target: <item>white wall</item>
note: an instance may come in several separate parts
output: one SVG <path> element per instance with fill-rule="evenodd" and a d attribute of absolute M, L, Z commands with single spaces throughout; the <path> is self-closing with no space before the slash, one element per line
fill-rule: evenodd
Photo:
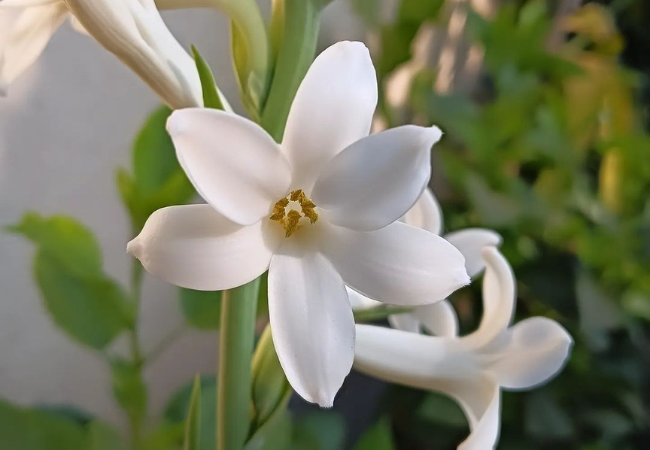
<path fill-rule="evenodd" d="M 114 168 L 130 164 L 130 144 L 145 115 L 157 105 L 157 100 L 138 78 L 89 38 L 76 34 L 66 23 L 56 35 L 37 64 L 11 87 L 9 98 L 0 99 L 0 224 L 15 223 L 28 209 L 46 214 L 67 214 L 79 219 L 95 232 L 103 249 L 107 272 L 126 284 L 130 262 L 124 247 L 129 238 L 128 221 L 117 194 L 114 182 Z M 20 237 L 0 232 L 0 397 L 27 405 L 37 403 L 63 403 L 76 405 L 114 423 L 121 423 L 120 413 L 112 398 L 105 363 L 98 355 L 70 341 L 52 324 L 43 308 L 31 277 L 32 246 Z M 213 371 L 216 363 L 216 334 L 192 332 L 186 334 L 148 370 L 146 374 L 152 390 L 152 411 L 159 411 L 169 393 L 196 373 Z M 234 101 L 237 92 L 229 59 L 227 22 L 214 11 L 196 10 L 168 13 L 166 17 L 173 32 L 186 45 L 194 43 L 211 62 L 223 91 Z M 142 319 L 142 339 L 149 350 L 181 322 L 174 289 L 149 277 L 145 283 Z M 326 16 L 336 28 L 324 27 L 324 43 L 360 37 L 359 27 L 351 18 L 344 3 L 329 9 Z"/>

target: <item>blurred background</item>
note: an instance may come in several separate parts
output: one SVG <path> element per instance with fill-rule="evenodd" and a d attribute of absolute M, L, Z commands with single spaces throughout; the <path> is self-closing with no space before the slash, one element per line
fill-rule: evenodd
<path fill-rule="evenodd" d="M 633 450 L 650 448 L 650 345 L 650 205 L 647 194 L 650 183 L 650 4 L 645 0 L 578 1 L 574 0 L 336 0 L 324 11 L 320 49 L 342 39 L 364 40 L 371 49 L 380 81 L 380 101 L 375 126 L 377 130 L 406 123 L 439 124 L 446 136 L 435 152 L 433 188 L 445 212 L 446 232 L 473 226 L 493 228 L 504 236 L 503 250 L 518 276 L 518 317 L 545 315 L 561 322 L 577 340 L 571 361 L 560 377 L 538 391 L 504 395 L 501 449 Z M 149 90 L 111 55 L 66 25 L 58 32 L 37 64 L 13 86 L 8 98 L 0 100 L 0 224 L 16 224 L 28 211 L 69 216 L 91 229 L 102 250 L 104 271 L 122 285 L 128 284 L 130 260 L 124 249 L 133 232 L 116 183 L 116 168 L 132 166 L 132 143 L 146 116 L 159 106 Z M 15 234 L 1 233 L 0 238 L 0 398 L 14 404 L 60 411 L 79 417 L 96 417 L 124 429 L 125 421 L 105 357 L 64 334 L 32 275 L 33 245 Z M 455 404 L 437 395 L 387 385 L 355 374 L 345 383 L 333 411 L 318 411 L 294 397 L 292 405 L 299 422 L 296 449 L 378 449 L 365 430 L 378 422 L 395 433 L 391 449 L 453 450 L 469 432 L 465 419 Z M 217 332 L 195 318 L 175 289 L 146 276 L 138 329 L 144 352 L 157 354 L 145 371 L 149 422 L 181 420 L 182 389 L 196 373 L 215 373 Z M 228 23 L 215 12 L 182 11 L 164 14 L 171 30 L 186 47 L 194 43 L 209 61 L 226 96 L 234 103 L 238 91 L 230 67 Z M 473 285 L 453 297 L 464 332 L 471 331 L 480 317 L 480 291 Z M 113 352 L 124 352 L 129 344 L 122 336 L 110 345 Z M 270 1 L 259 3 L 268 12 Z"/>

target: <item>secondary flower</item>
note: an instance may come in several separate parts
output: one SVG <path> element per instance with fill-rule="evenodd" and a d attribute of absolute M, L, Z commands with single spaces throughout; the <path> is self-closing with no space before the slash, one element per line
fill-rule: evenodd
<path fill-rule="evenodd" d="M 355 339 L 354 320 L 345 285 L 379 301 L 398 300 L 403 306 L 437 302 L 469 281 L 461 253 L 445 240 L 433 234 L 397 221 L 410 209 L 425 188 L 430 176 L 430 149 L 442 134 L 436 127 L 405 126 L 368 136 L 377 98 L 376 75 L 367 49 L 362 43 L 344 42 L 331 46 L 316 58 L 299 88 L 291 108 L 282 144 L 278 145 L 261 127 L 243 117 L 214 110 L 190 109 L 175 111 L 167 123 L 182 167 L 208 205 L 177 206 L 159 210 L 150 217 L 140 235 L 130 243 L 127 250 L 137 257 L 148 271 L 178 285 L 199 290 L 223 290 L 245 284 L 268 270 L 269 311 L 275 347 L 289 382 L 304 399 L 329 407 L 352 365 Z"/>
<path fill-rule="evenodd" d="M 0 5 L 0 95 L 6 95 L 7 86 L 13 81 L 38 58 L 54 33 L 69 15 L 67 7 L 61 0 L 1 0 Z"/>
<path fill-rule="evenodd" d="M 444 393 L 458 401 L 468 419 L 472 433 L 459 447 L 460 450 L 484 450 L 496 448 L 500 428 L 500 389 L 520 390 L 533 388 L 547 381 L 560 371 L 569 355 L 572 339 L 565 329 L 553 320 L 541 317 L 529 318 L 511 327 L 516 297 L 514 276 L 508 263 L 495 247 L 488 247 L 483 250 L 486 267 L 483 283 L 483 317 L 478 329 L 472 334 L 462 337 L 457 337 L 457 318 L 452 308 L 439 304 L 429 306 L 433 331 L 442 328 L 450 331 L 447 336 L 427 336 L 404 331 L 366 325 L 357 325 L 355 369 L 388 381 Z"/>
<path fill-rule="evenodd" d="M 55 32 L 66 18 L 70 18 L 75 29 L 89 34 L 138 74 L 160 97 L 169 107 L 178 108 L 203 105 L 202 89 L 194 61 L 175 39 L 164 23 L 154 0 L 0 0 L 0 94 L 6 94 L 7 86 L 14 80 L 38 58 Z M 199 1 L 187 2 L 183 0 L 161 0 L 159 7 L 171 9 L 187 7 L 209 6 L 206 2 Z"/>
<path fill-rule="evenodd" d="M 482 251 L 485 246 L 499 246 L 502 238 L 495 232 L 491 230 L 478 228 L 469 228 L 445 234 L 444 238 L 461 251 L 465 259 L 465 263 L 468 274 L 473 278 L 479 275 L 485 267 Z M 450 304 L 445 299 L 434 309 L 427 306 L 414 307 L 411 312 L 389 316 L 388 320 L 392 327 L 406 331 L 418 332 L 423 325 L 435 335 L 446 335 L 454 332 L 455 328 L 448 328 L 453 322 L 438 319 L 446 311 L 454 314 Z M 430 189 L 426 189 L 415 204 L 401 219 L 406 223 L 439 235 L 443 232 L 443 217 L 441 209 L 434 195 Z M 364 309 L 374 307 L 381 304 L 349 289 L 349 298 L 354 309 Z"/>

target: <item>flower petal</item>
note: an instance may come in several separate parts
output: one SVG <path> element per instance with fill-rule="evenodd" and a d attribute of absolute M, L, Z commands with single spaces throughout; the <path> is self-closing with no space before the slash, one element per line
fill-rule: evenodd
<path fill-rule="evenodd" d="M 485 376 L 480 381 L 471 383 L 457 383 L 454 387 L 453 397 L 458 401 L 468 418 L 472 432 L 464 442 L 459 446 L 457 450 L 492 450 L 496 448 L 500 433 L 500 391 L 497 383 Z"/>
<path fill-rule="evenodd" d="M 427 304 L 441 300 L 457 289 L 469 283 L 469 279 L 464 268 L 464 260 L 460 252 L 445 240 L 431 233 L 400 222 L 396 222 L 380 230 L 369 232 L 360 232 L 330 225 L 326 230 L 321 244 L 323 253 L 327 256 L 350 287 L 368 297 L 386 303 L 409 306 Z"/>
<path fill-rule="evenodd" d="M 277 354 L 288 380 L 296 392 L 306 400 L 324 407 L 332 407 L 335 396 L 352 367 L 355 341 L 354 319 L 343 281 L 329 261 L 319 253 L 313 252 L 297 253 L 283 244 L 283 253 L 274 256 L 270 265 L 268 282 L 270 322 Z"/>
<path fill-rule="evenodd" d="M 463 346 L 455 339 L 431 337 L 399 330 L 369 325 L 356 325 L 356 338 L 354 367 L 359 371 L 390 382 L 422 389 L 439 390 L 440 384 L 445 384 L 460 378 L 472 378 L 480 376 L 479 368 L 472 353 L 467 352 Z"/>
<path fill-rule="evenodd" d="M 368 135 L 377 101 L 377 83 L 375 71 L 367 48 L 361 42 L 338 42 L 322 52 L 314 61 L 296 93 L 288 118 L 282 145 L 288 156 L 294 171 L 294 187 L 310 192 L 319 172 L 332 157 L 354 142 Z"/>
<path fill-rule="evenodd" d="M 274 250 L 279 244 L 275 234 L 265 232 L 262 221 L 250 226 L 243 227 L 230 221 L 218 213 L 209 205 L 187 205 L 162 208 L 150 216 L 140 234 L 128 244 L 127 251 L 140 260 L 147 271 L 169 282 L 182 287 L 198 290 L 213 291 L 227 289 L 242 285 L 258 277 L 267 269 Z"/>
<path fill-rule="evenodd" d="M 494 358 L 487 366 L 493 372 L 501 386 L 510 389 L 529 389 L 547 381 L 554 376 L 561 370 L 568 358 L 573 342 L 572 338 L 564 328 L 556 322 L 547 318 L 539 317 L 533 317 L 525 320 L 515 325 L 509 330 L 502 349 L 495 355 L 486 355 L 490 359 Z"/>
<path fill-rule="evenodd" d="M 352 229 L 367 231 L 380 229 L 396 221 L 409 211 L 421 195 L 429 180 L 431 172 L 430 153 L 432 146 L 441 138 L 441 131 L 436 127 L 427 128 L 411 125 L 407 125 L 372 135 L 353 144 L 334 157 L 324 169 L 316 183 L 312 193 L 314 201 L 327 216 L 329 222 Z"/>
<path fill-rule="evenodd" d="M 348 294 L 349 301 L 353 309 L 357 309 L 362 310 L 380 306 L 383 304 L 371 299 L 353 290 L 346 286 L 346 290 Z"/>
<path fill-rule="evenodd" d="M 0 3 L 0 91 L 4 91 L 6 87 L 36 61 L 50 40 L 52 36 L 68 15 L 68 10 L 63 2 L 45 2 L 32 4 L 13 2 L 9 3 L 5 1 Z"/>
<path fill-rule="evenodd" d="M 443 218 L 442 211 L 438 202 L 430 188 L 426 188 L 418 200 L 402 219 L 407 224 L 429 231 L 438 235 L 442 234 L 443 222 Z"/>
<path fill-rule="evenodd" d="M 458 318 L 454 309 L 448 300 L 444 300 L 435 304 L 416 307 L 413 311 L 413 315 L 431 335 L 437 336 L 456 337 L 458 334 Z"/>
<path fill-rule="evenodd" d="M 485 247 L 482 252 L 486 265 L 486 269 L 483 281 L 483 316 L 478 329 L 470 335 L 463 338 L 471 346 L 484 347 L 505 332 L 513 317 L 516 299 L 516 291 L 514 274 L 507 260 L 495 247 Z"/>
<path fill-rule="evenodd" d="M 470 277 L 473 278 L 480 274 L 485 269 L 485 262 L 482 255 L 482 249 L 489 246 L 498 247 L 502 242 L 501 236 L 492 230 L 476 228 L 469 228 L 458 231 L 449 233 L 444 236 L 449 242 L 461 251 L 465 258 L 466 268 Z"/>
<path fill-rule="evenodd" d="M 180 163 L 200 195 L 218 211 L 233 221 L 242 225 L 251 225 L 270 213 L 274 203 L 286 195 L 290 181 L 290 167 L 278 146 L 267 133 L 251 121 L 236 115 L 212 109 L 191 108 L 173 112 L 168 121 L 167 128 L 174 142 Z"/>

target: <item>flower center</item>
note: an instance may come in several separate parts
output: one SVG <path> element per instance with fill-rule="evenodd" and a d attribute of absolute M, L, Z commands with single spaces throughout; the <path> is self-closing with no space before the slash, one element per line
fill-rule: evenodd
<path fill-rule="evenodd" d="M 272 215 L 269 218 L 280 223 L 283 227 L 285 231 L 285 237 L 289 237 L 300 228 L 299 222 L 303 217 L 309 220 L 310 224 L 314 224 L 318 219 L 318 215 L 315 210 L 316 206 L 305 194 L 301 188 L 293 191 L 288 195 L 275 203 Z M 294 209 L 294 206 L 301 210 Z"/>

